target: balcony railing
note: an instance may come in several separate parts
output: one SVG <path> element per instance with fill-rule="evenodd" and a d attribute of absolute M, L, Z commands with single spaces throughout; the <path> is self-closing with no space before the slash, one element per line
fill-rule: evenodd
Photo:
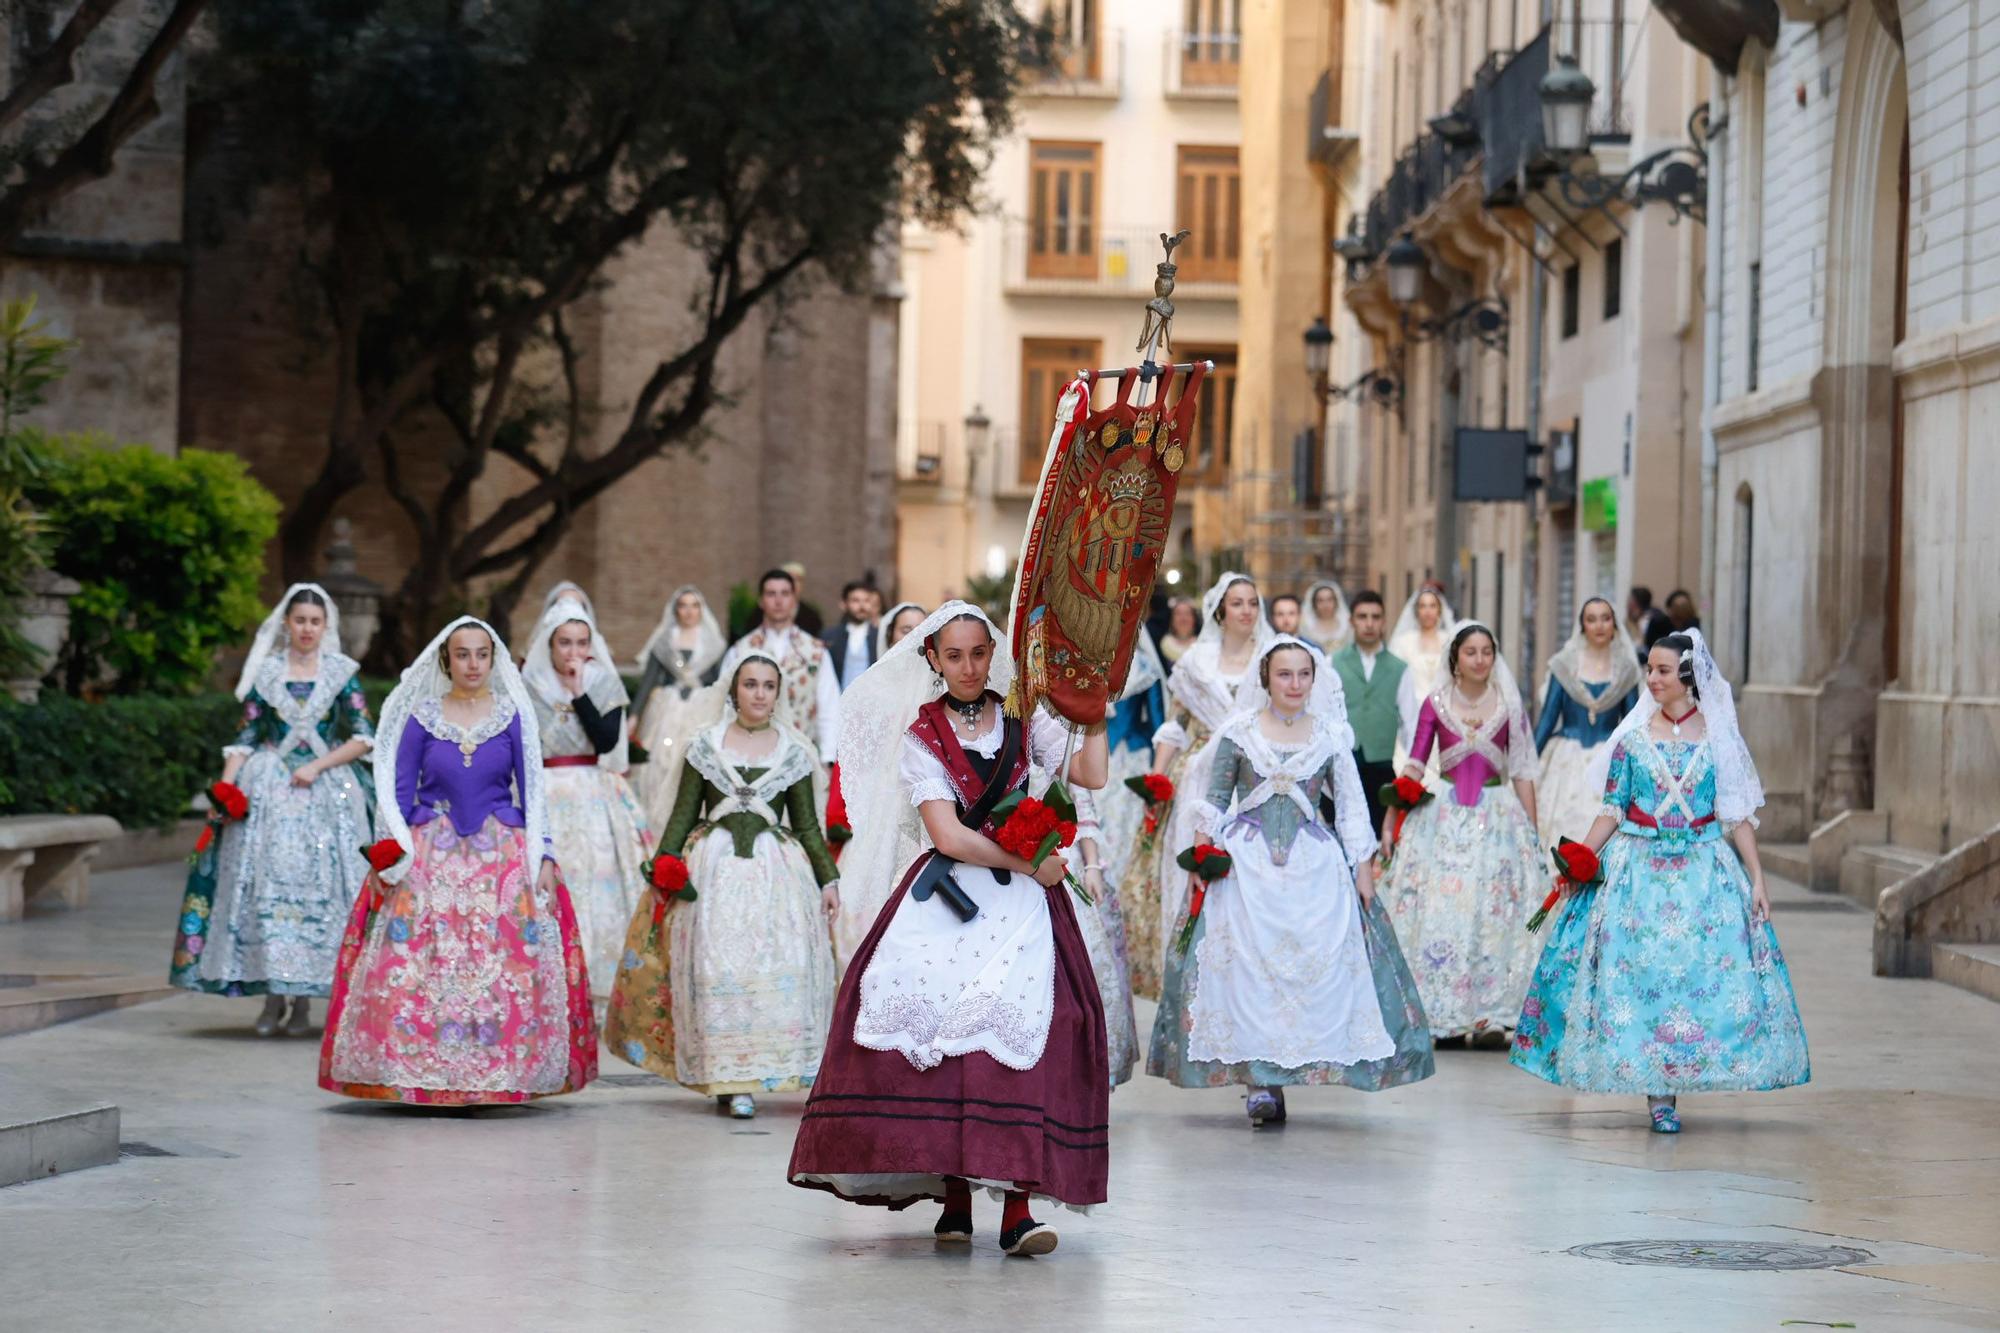
<path fill-rule="evenodd" d="M 1122 93 L 1124 34 L 1122 30 L 1108 30 L 1074 40 L 1058 37 L 1054 64 L 1022 89 L 1022 95 L 1028 97 L 1116 100 Z"/>
<path fill-rule="evenodd" d="M 1220 31 L 1169 31 L 1164 39 L 1165 74 L 1164 85 L 1166 96 L 1205 99 L 1232 100 L 1236 97 L 1240 71 L 1241 37 L 1239 33 Z"/>
<path fill-rule="evenodd" d="M 1159 228 L 1123 228 L 1113 229 L 1010 218 L 1005 224 L 1003 239 L 1005 286 L 1013 294 L 1122 296 L 1150 292 L 1160 251 Z M 1175 254 L 1179 268 L 1175 299 L 1234 299 L 1237 291 L 1238 255 L 1227 252 L 1227 237 L 1215 236 L 1210 245 L 1200 245 L 1202 238 L 1194 238 Z"/>
<path fill-rule="evenodd" d="M 1533 185 L 1533 178 L 1547 168 L 1542 132 L 1540 85 L 1550 66 L 1550 31 L 1546 28 L 1502 65 L 1477 89 L 1474 101 L 1474 119 L 1484 151 L 1483 184 L 1488 202 L 1516 203 L 1522 189 Z"/>
<path fill-rule="evenodd" d="M 1435 133 L 1428 132 L 1419 136 L 1400 158 L 1386 183 L 1369 202 L 1364 232 L 1371 250 L 1379 256 L 1407 225 L 1427 211 L 1462 173 L 1480 158 L 1478 143 L 1452 143 Z"/>
<path fill-rule="evenodd" d="M 1572 55 L 1597 89 L 1588 129 L 1593 138 L 1629 138 L 1632 131 L 1629 97 L 1629 66 L 1637 38 L 1637 24 L 1626 20 L 1557 18 L 1550 26 L 1551 55 Z"/>

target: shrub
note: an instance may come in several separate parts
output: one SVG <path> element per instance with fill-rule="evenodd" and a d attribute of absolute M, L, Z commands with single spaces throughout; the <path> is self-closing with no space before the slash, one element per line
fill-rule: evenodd
<path fill-rule="evenodd" d="M 49 543 L 46 522 L 27 501 L 27 490 L 42 475 L 44 459 L 38 435 L 21 427 L 20 417 L 44 403 L 47 389 L 67 372 L 63 357 L 74 343 L 45 333 L 46 321 L 34 319 L 35 301 L 32 297 L 0 304 L 0 673 L 9 678 L 36 674 L 45 666 L 38 651 L 18 630 L 20 604 L 35 573 L 47 564 Z"/>
<path fill-rule="evenodd" d="M 224 693 L 171 698 L 151 697 L 117 698 L 94 704 L 48 693 L 34 706 L 0 702 L 0 813 L 93 813 L 110 815 L 128 827 L 164 827 L 186 812 L 192 798 L 219 775 L 223 761 L 220 751 L 240 730 L 242 706 L 232 695 Z"/>
<path fill-rule="evenodd" d="M 74 436 L 49 439 L 49 467 L 30 495 L 56 532 L 55 568 L 84 586 L 72 602 L 70 635 L 58 663 L 58 678 L 71 695 L 100 682 L 120 694 L 193 692 L 208 679 L 218 647 L 237 640 L 263 619 L 260 588 L 265 546 L 276 533 L 279 504 L 236 457 L 191 448 L 172 458 L 141 445 L 114 446 L 98 437 Z"/>

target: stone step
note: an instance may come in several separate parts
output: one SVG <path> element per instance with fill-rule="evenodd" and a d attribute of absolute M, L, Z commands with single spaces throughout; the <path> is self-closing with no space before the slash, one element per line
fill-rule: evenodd
<path fill-rule="evenodd" d="M 120 1113 L 117 1106 L 103 1100 L 27 1084 L 17 1077 L 0 1076 L 0 1187 L 115 1162 L 119 1156 Z"/>
<path fill-rule="evenodd" d="M 169 997 L 177 992 L 158 974 L 119 974 L 73 968 L 62 971 L 12 972 L 0 973 L 0 1037 L 31 1031 L 107 1011 Z"/>
<path fill-rule="evenodd" d="M 1810 885 L 1810 866 L 1807 843 L 1766 843 L 1760 839 L 1758 843 L 1759 859 L 1768 877 L 1781 877 L 1802 885 Z"/>
<path fill-rule="evenodd" d="M 1900 881 L 1927 868 L 1939 859 L 1935 854 L 1890 844 L 1855 846 L 1842 858 L 1840 892 L 1868 910 L 1873 911 L 1883 890 Z"/>
<path fill-rule="evenodd" d="M 1982 944 L 1933 943 L 1931 952 L 1932 978 L 2000 1003 L 2000 945 Z"/>

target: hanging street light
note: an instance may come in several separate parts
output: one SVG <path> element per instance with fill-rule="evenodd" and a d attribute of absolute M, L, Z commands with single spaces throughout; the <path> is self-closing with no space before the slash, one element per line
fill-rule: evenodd
<path fill-rule="evenodd" d="M 1544 145 L 1552 156 L 1565 159 L 1581 154 L 1588 148 L 1588 120 L 1596 89 L 1591 79 L 1582 71 L 1573 55 L 1559 54 L 1552 67 L 1539 83 Z"/>
<path fill-rule="evenodd" d="M 1428 268 L 1428 261 L 1423 250 L 1410 233 L 1406 232 L 1389 246 L 1384 257 L 1387 268 L 1387 284 L 1390 298 L 1397 306 L 1407 307 L 1416 303 L 1421 295 Z"/>
<path fill-rule="evenodd" d="M 1319 316 L 1303 333 L 1307 374 L 1312 382 L 1315 394 L 1323 405 L 1327 400 L 1331 349 L 1336 337 L 1323 316 Z"/>

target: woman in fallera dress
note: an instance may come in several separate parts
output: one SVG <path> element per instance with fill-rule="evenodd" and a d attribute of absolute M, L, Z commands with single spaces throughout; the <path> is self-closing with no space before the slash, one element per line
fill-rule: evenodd
<path fill-rule="evenodd" d="M 550 845 L 541 750 L 531 694 L 494 629 L 474 617 L 449 623 L 406 670 L 384 707 L 374 762 L 380 805 L 375 872 L 357 902 L 342 943 L 321 1051 L 319 1083 L 329 1091 L 364 1099 L 455 1105 L 514 1103 L 579 1090 L 597 1074 L 597 1036 L 580 933 Z"/>
<path fill-rule="evenodd" d="M 625 714 L 628 698 L 608 647 L 588 606 L 566 595 L 550 604 L 534 632 L 522 673 L 530 692 L 542 750 L 549 833 L 581 932 L 595 1000 L 601 1012 L 608 996 L 632 912 L 643 888 L 643 868 L 652 843 L 648 822 L 625 776 L 629 767 Z"/>
<path fill-rule="evenodd" d="M 671 814 L 671 802 L 664 797 L 682 756 L 670 753 L 671 739 L 687 731 L 683 718 L 697 689 L 714 683 L 728 642 L 703 595 L 692 585 L 682 585 L 669 597 L 661 620 L 649 637 L 639 663 L 640 674 L 632 704 L 636 740 L 648 751 L 649 761 L 640 766 L 637 785 L 650 829 L 662 828 Z"/>
<path fill-rule="evenodd" d="M 718 1100 L 718 1108 L 739 1119 L 755 1116 L 757 1092 L 788 1092 L 813 1085 L 832 1009 L 835 975 L 827 925 L 839 906 L 838 875 L 814 812 L 814 750 L 806 737 L 774 719 L 781 686 L 779 663 L 768 655 L 753 651 L 739 658 L 725 687 L 703 691 L 696 699 L 722 713 L 685 743 L 670 816 L 656 854 L 683 862 L 694 898 L 685 901 L 660 888 L 649 893 L 631 919 L 606 1030 L 606 1043 L 624 1059 Z"/>
<path fill-rule="evenodd" d="M 1180 911 L 1185 877 L 1173 863 L 1193 831 L 1180 797 L 1205 790 L 1205 774 L 1189 765 L 1213 733 L 1235 713 L 1238 690 L 1250 676 L 1253 659 L 1272 634 L 1256 584 L 1245 575 L 1223 573 L 1203 598 L 1200 638 L 1171 669 L 1167 683 L 1167 722 L 1154 734 L 1152 770 L 1173 783 L 1174 798 L 1158 807 L 1151 833 L 1143 830 L 1134 843 L 1119 888 L 1134 994 L 1158 1000 L 1165 958 L 1164 927 Z"/>
<path fill-rule="evenodd" d="M 1553 847 L 1564 837 L 1582 841 L 1602 806 L 1602 790 L 1592 790 L 1588 772 L 1594 755 L 1638 701 L 1642 677 L 1638 656 L 1609 600 L 1593 596 L 1580 608 L 1577 630 L 1550 661 L 1548 679 L 1534 734 L 1542 769 L 1536 792 L 1542 844 Z"/>
<path fill-rule="evenodd" d="M 1198 640 L 1202 626 L 1201 610 L 1194 600 L 1184 597 L 1174 597 L 1169 604 L 1167 629 L 1159 644 L 1160 654 L 1166 667 L 1171 669 Z"/>
<path fill-rule="evenodd" d="M 1438 583 L 1426 581 L 1405 603 L 1389 636 L 1388 650 L 1406 664 L 1398 689 L 1397 704 L 1401 722 L 1394 762 L 1400 774 L 1411 748 L 1421 706 L 1440 684 L 1445 654 L 1456 628 L 1456 619 Z M 1435 792 L 1444 790 L 1433 767 L 1426 776 Z"/>
<path fill-rule="evenodd" d="M 788 1174 L 793 1184 L 832 1192 L 853 1202 L 902 1209 L 927 1198 L 944 1204 L 933 1234 L 940 1243 L 972 1239 L 971 1189 L 979 1186 L 1004 1194 L 1000 1246 L 1008 1254 L 1039 1255 L 1055 1248 L 1056 1233 L 1030 1215 L 1030 1197 L 1086 1208 L 1107 1198 L 1109 1080 L 1104 1013 L 1060 852 L 1035 867 L 999 846 L 991 809 L 1009 791 L 1041 796 L 1071 751 L 1069 730 L 1042 711 L 1024 724 L 1001 715 L 1013 663 L 997 654 L 999 635 L 982 611 L 964 602 L 949 602 L 879 660 L 845 695 L 839 744 L 857 836 L 848 853 L 847 880 L 883 874 L 899 883 L 842 980 L 824 1059 L 800 1127 Z M 1103 733 L 1088 732 L 1070 758 L 1069 780 L 1077 788 L 1097 789 L 1106 777 Z M 909 842 L 920 850 L 907 866 L 896 861 Z M 950 903 L 969 899 L 969 918 Z"/>
<path fill-rule="evenodd" d="M 204 837 L 187 880 L 170 968 L 173 985 L 210 993 L 266 996 L 255 1029 L 261 1035 L 309 1033 L 311 997 L 329 995 L 342 930 L 368 869 L 360 849 L 371 839 L 373 780 L 366 766 L 356 764 L 375 743 L 355 661 L 341 653 L 338 610 L 318 584 L 292 584 L 260 627 L 235 690 L 244 705 L 243 729 L 225 751 L 221 781 L 239 788 L 248 804 L 241 822 L 221 822 Z"/>
<path fill-rule="evenodd" d="M 1434 1072 L 1431 1037 L 1416 985 L 1374 891 L 1372 859 L 1376 850 L 1337 677 L 1316 646 L 1282 635 L 1263 648 L 1237 714 L 1208 743 L 1214 750 L 1195 820 L 1201 843 L 1219 846 L 1230 856 L 1230 874 L 1207 887 L 1185 954 L 1170 945 L 1162 999 L 1153 1028 L 1147 1071 L 1182 1087 L 1245 1085 L 1252 1126 L 1285 1121 L 1284 1087 L 1338 1084 L 1372 1091 L 1421 1080 Z M 1172 928 L 1175 940 L 1191 925 L 1185 907 Z"/>
<path fill-rule="evenodd" d="M 892 647 L 923 621 L 927 613 L 920 604 L 905 601 L 892 606 L 880 619 L 881 646 L 883 653 Z"/>
<path fill-rule="evenodd" d="M 1302 606 L 1300 637 L 1313 644 L 1329 659 L 1353 640 L 1349 610 L 1345 597 L 1338 585 L 1330 581 L 1319 581 L 1309 586 Z"/>
<path fill-rule="evenodd" d="M 1490 629 L 1475 621 L 1461 622 L 1446 650 L 1442 681 L 1420 706 L 1414 745 L 1401 776 L 1418 779 L 1433 756 L 1445 791 L 1410 811 L 1391 850 L 1392 861 L 1380 887 L 1405 956 L 1415 974 L 1434 1037 L 1467 1037 L 1481 1044 L 1502 1044 L 1517 1017 L 1532 965 L 1532 938 L 1524 925 L 1554 877 L 1538 839 L 1535 814 L 1537 763 L 1518 690 Z"/>
<path fill-rule="evenodd" d="M 1661 638 L 1648 655 L 1645 698 L 1602 748 L 1593 766 L 1602 808 L 1584 841 L 1601 855 L 1601 884 L 1571 889 L 1559 909 L 1524 1003 L 1514 1039 L 1512 1063 L 1552 1083 L 1582 1091 L 1647 1096 L 1653 1131 L 1679 1132 L 1678 1093 L 1771 1089 L 1805 1083 L 1811 1077 L 1807 1045 L 1789 975 L 1774 930 L 1754 830 L 1764 791 L 1738 725 L 1731 691 L 1697 629 Z"/>

